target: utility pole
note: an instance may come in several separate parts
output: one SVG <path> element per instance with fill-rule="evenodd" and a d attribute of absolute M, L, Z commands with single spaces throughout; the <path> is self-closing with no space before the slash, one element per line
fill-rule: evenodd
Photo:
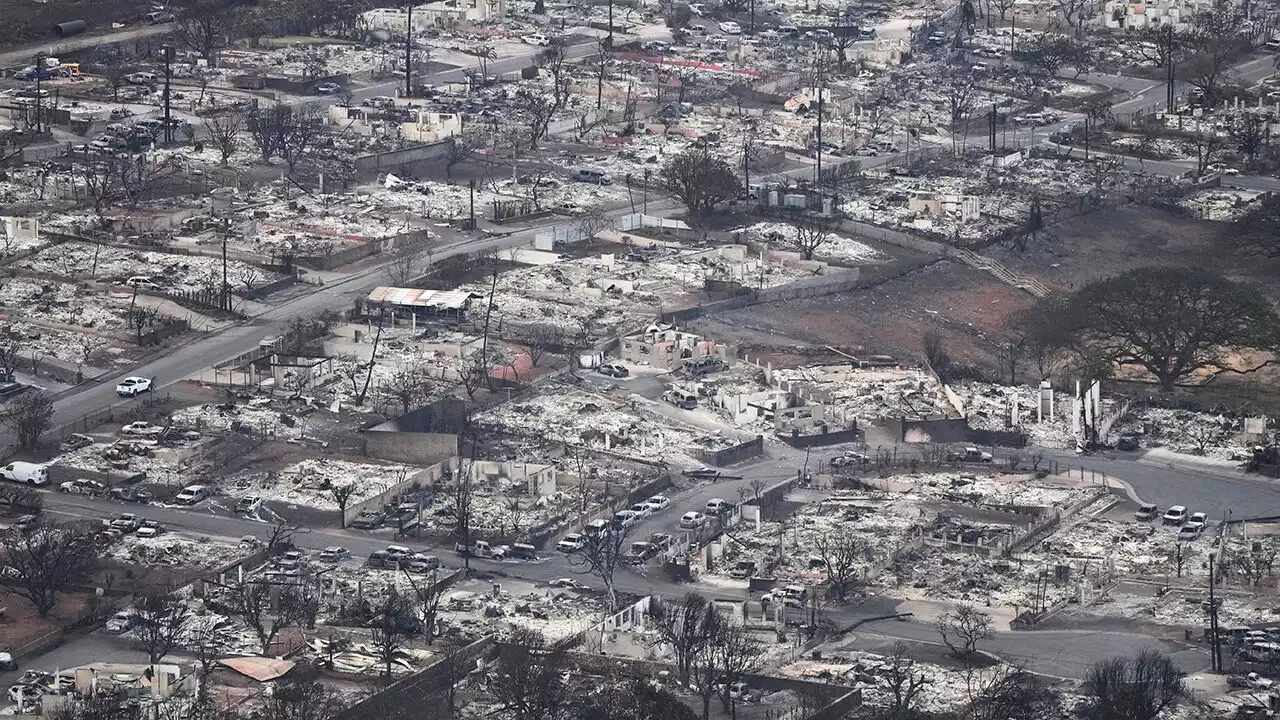
<path fill-rule="evenodd" d="M 1216 553 L 1211 552 L 1208 558 L 1209 580 L 1210 626 L 1213 650 L 1211 659 L 1212 670 L 1221 672 L 1222 668 L 1221 655 L 1221 645 L 1219 641 L 1218 612 L 1218 607 L 1215 596 L 1215 586 L 1216 582 L 1215 565 Z"/>
<path fill-rule="evenodd" d="M 229 221 L 225 217 L 222 222 L 222 304 L 226 310 L 231 311 L 230 294 L 228 280 L 228 273 L 227 250 L 229 230 Z"/>
<path fill-rule="evenodd" d="M 613 0 L 608 0 L 608 17 L 609 27 L 606 42 L 607 49 L 612 50 L 613 46 L 614 20 L 613 10 L 614 6 Z"/>
<path fill-rule="evenodd" d="M 413 0 L 410 0 L 407 6 L 407 16 L 405 46 L 405 97 L 413 97 L 412 84 L 412 57 L 413 35 L 412 15 L 413 11 Z"/>
<path fill-rule="evenodd" d="M 473 178 L 469 180 L 470 204 L 470 229 L 473 230 L 476 228 L 475 205 L 475 179 Z"/>
<path fill-rule="evenodd" d="M 994 155 L 996 148 L 996 134 L 997 112 L 997 106 L 993 101 L 991 108 L 989 130 L 989 143 L 990 149 Z M 990 13 L 988 13 L 989 18 Z"/>
<path fill-rule="evenodd" d="M 815 42 L 815 59 L 817 74 L 817 129 L 816 167 L 815 184 L 821 189 L 821 178 L 823 142 L 822 134 L 823 124 L 824 96 L 823 58 L 820 46 Z"/>
<path fill-rule="evenodd" d="M 36 71 L 36 85 L 35 112 L 36 124 L 35 131 L 36 135 L 40 135 L 42 124 L 42 109 L 41 88 L 41 80 L 46 54 L 42 52 L 35 55 Z"/>
<path fill-rule="evenodd" d="M 164 66 L 163 108 L 164 112 L 164 136 L 166 145 L 171 144 L 173 140 L 173 129 L 171 125 L 171 65 L 174 54 L 173 47 L 166 43 L 162 47 Z"/>

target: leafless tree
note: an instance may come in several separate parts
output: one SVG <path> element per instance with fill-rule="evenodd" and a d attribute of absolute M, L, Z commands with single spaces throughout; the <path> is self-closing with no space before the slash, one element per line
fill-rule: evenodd
<path fill-rule="evenodd" d="M 279 142 L 292 120 L 292 110 L 283 104 L 269 107 L 258 107 L 251 110 L 244 116 L 244 128 L 253 141 L 264 163 L 280 152 Z"/>
<path fill-rule="evenodd" d="M 310 154 L 320 136 L 322 121 L 317 110 L 309 107 L 305 109 L 296 109 L 289 113 L 288 119 L 282 126 L 277 144 L 277 152 L 285 162 L 289 172 L 292 173 L 300 162 Z"/>
<path fill-rule="evenodd" d="M 56 607 L 59 595 L 64 587 L 84 580 L 97 565 L 99 554 L 93 538 L 85 528 L 71 525 L 62 526 L 46 521 L 26 533 L 8 532 L 0 536 L 0 546 L 4 551 L 7 565 L 11 572 L 12 592 L 30 601 L 40 617 L 46 617 Z"/>
<path fill-rule="evenodd" d="M 465 357 L 459 371 L 461 383 L 469 399 L 474 399 L 475 393 L 479 388 L 488 384 L 493 368 L 492 355 L 488 355 L 482 350 L 478 349 Z"/>
<path fill-rule="evenodd" d="M 991 616 L 978 610 L 971 605 L 961 604 L 955 610 L 944 613 L 936 619 L 935 624 L 943 642 L 955 657 L 968 662 L 977 652 L 978 643 L 993 638 L 992 620 Z"/>
<path fill-rule="evenodd" d="M 308 617 L 314 617 L 315 600 L 299 586 L 290 584 L 275 585 L 256 579 L 246 579 L 229 587 L 229 607 L 254 633 L 259 642 L 259 648 L 262 656 L 271 656 L 271 650 L 279 634 L 289 628 L 305 626 Z M 278 598 L 273 611 L 273 594 Z"/>
<path fill-rule="evenodd" d="M 136 616 L 136 625 L 133 631 L 134 640 L 141 649 L 147 653 L 149 664 L 154 665 L 176 648 L 184 633 L 184 626 L 191 617 L 190 608 L 183 599 L 174 596 L 151 593 L 143 595 L 135 602 Z"/>
<path fill-rule="evenodd" d="M 739 682 L 744 674 L 756 665 L 762 651 L 762 644 L 752 636 L 744 626 L 726 622 L 718 623 L 718 631 L 712 641 L 711 652 L 720 667 L 721 702 L 725 711 L 730 713 L 732 720 L 737 720 L 737 699 L 732 690 L 733 684 Z"/>
<path fill-rule="evenodd" d="M 487 138 L 473 126 L 466 129 L 461 133 L 450 137 L 445 160 L 446 180 L 451 182 L 452 169 L 472 156 L 475 150 L 485 146 Z"/>
<path fill-rule="evenodd" d="M 1152 650 L 1143 650 L 1134 657 L 1118 657 L 1096 663 L 1088 672 L 1082 686 L 1090 711 L 1089 717 L 1099 720 L 1155 720 L 1187 693 L 1181 672 L 1167 656 Z"/>
<path fill-rule="evenodd" d="M 524 349 L 530 360 L 532 367 L 536 368 L 544 355 L 560 345 L 559 332 L 559 327 L 546 323 L 539 323 L 521 328 L 515 333 L 514 342 Z"/>
<path fill-rule="evenodd" d="M 425 240 L 408 242 L 394 249 L 390 260 L 384 268 L 384 272 L 394 287 L 408 287 L 412 281 L 418 278 L 426 272 L 429 261 L 429 252 Z"/>
<path fill-rule="evenodd" d="M 1213 129 L 1205 131 L 1198 131 L 1193 134 L 1190 139 L 1195 151 L 1197 173 L 1203 175 L 1208 171 L 1208 167 L 1219 159 L 1226 148 L 1225 139 L 1219 135 Z"/>
<path fill-rule="evenodd" d="M 328 489 L 339 509 L 340 528 L 346 528 L 346 510 L 350 503 L 356 489 L 356 485 L 354 482 L 341 485 L 330 484 Z"/>
<path fill-rule="evenodd" d="M 473 473 L 473 465 L 470 459 L 459 462 L 457 470 L 453 471 L 446 466 L 441 475 L 440 481 L 449 499 L 448 511 L 453 523 L 453 533 L 458 542 L 468 549 L 472 543 L 472 525 L 474 518 L 475 491 Z M 470 552 L 463 552 L 464 567 L 470 569 Z"/>
<path fill-rule="evenodd" d="M 788 247 L 800 252 L 804 260 L 812 260 L 815 254 L 821 250 L 823 246 L 830 242 L 834 236 L 835 231 L 840 227 L 841 219 L 839 215 L 823 216 L 810 213 L 795 214 L 792 219 L 793 231 L 793 236 L 784 239 Z"/>
<path fill-rule="evenodd" d="M 815 538 L 815 551 L 823 562 L 828 584 L 840 602 L 846 601 L 850 590 L 857 582 L 861 565 L 868 559 L 868 549 L 861 537 L 845 528 L 841 528 L 831 532 L 821 534 Z"/>
<path fill-rule="evenodd" d="M 959 136 L 968 117 L 976 102 L 979 91 L 973 73 L 960 70 L 953 70 L 946 74 L 940 89 L 949 119 L 949 130 L 952 136 L 952 152 L 958 152 L 960 147 Z"/>
<path fill-rule="evenodd" d="M 235 152 L 238 146 L 239 139 L 245 128 L 245 119 L 243 113 L 233 111 L 228 113 L 211 116 L 202 121 L 209 141 L 219 152 L 221 165 L 227 166 L 230 158 Z"/>
<path fill-rule="evenodd" d="M 651 606 L 651 623 L 655 632 L 655 640 L 670 646 L 675 656 L 678 675 L 682 684 L 688 683 L 693 661 L 709 644 L 717 621 L 715 609 L 707 598 L 695 592 L 690 592 L 678 600 L 664 600 Z"/>
<path fill-rule="evenodd" d="M 485 678 L 485 686 L 501 705 L 494 714 L 506 720 L 561 720 L 571 706 L 571 689 L 562 677 L 568 669 L 568 660 L 566 652 L 561 645 L 548 643 L 540 632 L 518 627 L 514 632 L 510 640 L 501 646 L 492 668 Z"/>
<path fill-rule="evenodd" d="M 601 205 L 593 205 L 583 208 L 582 214 L 577 217 L 574 223 L 575 229 L 581 234 L 583 242 L 590 246 L 600 233 L 613 228 L 613 219 Z"/>
<path fill-rule="evenodd" d="M 614 574 L 627 548 L 630 528 L 615 523 L 601 531 L 587 536 L 586 543 L 582 549 L 568 556 L 570 567 L 579 573 L 594 576 L 602 580 L 610 611 L 616 613 L 618 602 L 614 582 Z"/>
<path fill-rule="evenodd" d="M 36 389 L 20 394 L 4 403 L 2 417 L 5 426 L 17 436 L 19 446 L 24 449 L 34 449 L 38 446 L 43 435 L 51 426 L 54 413 L 54 404 L 52 398 L 43 390 Z"/>
<path fill-rule="evenodd" d="M 892 655 L 886 661 L 886 671 L 881 675 L 880 680 L 891 695 L 890 717 L 894 720 L 906 720 L 915 716 L 915 703 L 918 697 L 932 681 L 926 675 L 923 671 L 916 668 L 914 660 L 908 655 L 905 644 L 900 640 L 894 643 Z"/>
<path fill-rule="evenodd" d="M 1219 566 L 1224 576 L 1238 576 L 1251 585 L 1256 587 L 1264 578 L 1273 576 L 1277 557 L 1280 553 L 1280 543 L 1273 537 L 1264 537 L 1256 539 L 1250 539 L 1246 542 L 1229 544 L 1222 552 Z"/>
<path fill-rule="evenodd" d="M 366 373 L 366 364 L 353 354 L 349 353 L 342 353 L 335 358 L 335 373 L 339 375 L 351 385 L 351 395 L 358 395 L 360 388 L 360 382 Z"/>
<path fill-rule="evenodd" d="M 435 383 L 428 373 L 426 367 L 421 358 L 414 359 L 398 367 L 380 384 L 379 390 L 381 394 L 400 403 L 402 414 L 406 414 L 429 398 Z"/>
<path fill-rule="evenodd" d="M 418 619 L 411 600 L 392 588 L 375 604 L 371 626 L 373 643 L 375 654 L 383 665 L 385 677 L 389 682 L 393 675 L 393 666 L 397 656 L 406 645 L 416 630 Z"/>
<path fill-rule="evenodd" d="M 89 333 L 79 333 L 75 339 L 76 344 L 80 352 L 80 361 L 82 365 L 87 365 L 94 354 L 106 346 L 107 342 L 102 338 Z"/>
<path fill-rule="evenodd" d="M 300 678 L 291 680 L 283 679 L 276 684 L 270 697 L 265 700 L 255 714 L 254 720 L 333 720 L 344 710 L 350 706 L 350 699 L 340 690 L 321 681 Z"/>
<path fill-rule="evenodd" d="M 1083 25 L 1090 13 L 1099 3 L 1095 0 L 1054 0 L 1053 7 L 1061 16 L 1066 25 L 1078 36 L 1083 30 Z"/>
<path fill-rule="evenodd" d="M 185 0 L 179 3 L 180 9 L 174 32 L 175 39 L 182 45 L 206 59 L 210 67 L 216 67 L 219 52 L 227 48 L 238 36 L 241 13 L 228 11 L 226 7 L 216 0 Z"/>

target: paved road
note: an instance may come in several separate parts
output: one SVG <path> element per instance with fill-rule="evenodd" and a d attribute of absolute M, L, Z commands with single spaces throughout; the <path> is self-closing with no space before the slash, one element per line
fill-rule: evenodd
<path fill-rule="evenodd" d="M 105 33 L 90 33 L 66 39 L 51 38 L 45 42 L 28 45 L 20 49 L 0 52 L 0 68 L 8 69 L 24 67 L 33 63 L 34 58 L 39 52 L 54 57 L 63 54 L 104 45 L 133 41 L 172 32 L 176 25 L 172 24 L 152 25 Z"/>

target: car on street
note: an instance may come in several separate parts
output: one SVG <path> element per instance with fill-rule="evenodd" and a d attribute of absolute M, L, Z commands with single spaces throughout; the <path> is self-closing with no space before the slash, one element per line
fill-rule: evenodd
<path fill-rule="evenodd" d="M 558 578 L 550 581 L 548 584 L 552 587 L 574 589 L 589 589 L 589 587 L 571 578 Z"/>
<path fill-rule="evenodd" d="M 1188 512 L 1186 507 L 1181 505 L 1174 505 L 1169 508 L 1162 517 L 1162 523 L 1166 525 L 1181 525 L 1187 520 Z"/>
<path fill-rule="evenodd" d="M 628 528 L 639 522 L 640 518 L 634 511 L 628 509 L 619 511 L 614 514 L 614 521 L 619 527 Z"/>
<path fill-rule="evenodd" d="M 15 682 L 15 684 L 26 685 L 42 685 L 47 686 L 53 678 L 53 674 L 46 671 L 36 670 L 26 670 Z M 16 669 L 16 665 L 14 668 L 6 668 L 9 669 Z"/>
<path fill-rule="evenodd" d="M 316 94 L 327 95 L 340 93 L 343 87 L 337 83 L 331 82 L 324 82 L 315 86 L 315 90 Z"/>
<path fill-rule="evenodd" d="M 0 670 L 12 671 L 18 669 L 18 664 L 11 653 L 7 652 L 0 652 Z M 23 679 L 26 678 L 29 673 L 33 672 L 40 673 L 42 671 L 29 671 L 19 678 L 18 682 L 22 683 Z M 47 677 L 48 673 L 42 673 Z"/>
<path fill-rule="evenodd" d="M 1135 513 L 1135 519 L 1143 521 L 1151 520 L 1159 515 L 1158 505 L 1151 503 L 1143 503 Z"/>
<path fill-rule="evenodd" d="M 631 542 L 628 549 L 624 553 L 621 558 L 622 562 L 629 565 L 640 565 L 645 563 L 657 555 L 659 551 L 658 547 L 652 543 L 644 541 Z"/>
<path fill-rule="evenodd" d="M 154 499 L 154 495 L 150 491 L 140 490 L 134 487 L 115 487 L 108 492 L 111 499 L 127 502 L 132 502 L 140 504 L 148 504 Z"/>
<path fill-rule="evenodd" d="M 347 526 L 351 528 L 358 529 L 372 530 L 382 525 L 386 519 L 386 515 L 378 511 L 366 510 L 359 513 Z"/>
<path fill-rule="evenodd" d="M 331 546 L 323 549 L 318 556 L 319 561 L 325 563 L 337 563 L 350 558 L 350 553 L 346 548 L 339 546 Z"/>
<path fill-rule="evenodd" d="M 110 526 L 125 533 L 132 532 L 140 526 L 141 522 L 140 518 L 136 514 L 130 513 L 125 513 L 110 521 Z"/>
<path fill-rule="evenodd" d="M 105 626 L 105 630 L 110 633 L 119 634 L 127 631 L 135 624 L 137 615 L 132 612 L 123 610 L 114 614 L 107 622 Z"/>
<path fill-rule="evenodd" d="M 567 535 L 556 544 L 556 549 L 561 552 L 566 553 L 576 552 L 584 548 L 588 540 L 586 536 L 580 533 L 571 533 Z"/>
<path fill-rule="evenodd" d="M 10 701 L 15 704 L 20 704 L 28 707 L 39 700 L 46 692 L 45 687 L 38 685 L 30 685 L 18 684 L 10 687 L 8 691 L 8 696 Z"/>
<path fill-rule="evenodd" d="M 208 498 L 210 494 L 209 487 L 202 485 L 190 485 L 183 488 L 175 497 L 175 501 L 180 504 L 189 505 L 194 505 Z"/>
<path fill-rule="evenodd" d="M 262 505 L 262 499 L 258 496 L 247 496 L 238 500 L 235 509 L 236 514 L 256 514 L 260 509 Z"/>
<path fill-rule="evenodd" d="M 629 371 L 624 365 L 608 363 L 600 365 L 596 368 L 597 372 L 613 378 L 625 378 L 629 376 Z"/>
<path fill-rule="evenodd" d="M 718 28 L 724 33 L 728 35 L 739 35 L 742 33 L 742 29 L 738 22 L 731 21 L 719 22 Z"/>
<path fill-rule="evenodd" d="M 123 397 L 133 397 L 144 392 L 148 392 L 152 390 L 153 382 L 152 378 L 136 377 L 127 377 L 116 385 L 116 393 Z"/>
<path fill-rule="evenodd" d="M 87 435 L 79 433 L 74 433 L 59 444 L 60 452 L 69 452 L 93 445 L 95 442 L 93 438 Z"/>
<path fill-rule="evenodd" d="M 157 522 L 153 520 L 144 520 L 136 532 L 137 536 L 143 538 L 153 538 L 163 534 L 164 530 L 162 526 Z"/>
<path fill-rule="evenodd" d="M 98 495 L 104 493 L 106 489 L 104 484 L 90 479 L 82 478 L 71 481 L 64 482 L 59 485 L 59 491 L 70 494 Z"/>
<path fill-rule="evenodd" d="M 659 512 L 666 509 L 670 504 L 670 500 L 662 495 L 656 495 L 649 498 L 644 503 L 649 506 L 652 512 Z"/>
<path fill-rule="evenodd" d="M 546 36 L 539 33 L 535 33 L 533 34 L 525 35 L 521 37 L 521 41 L 527 44 L 538 46 L 548 46 L 551 40 Z"/>
<path fill-rule="evenodd" d="M 718 515 L 732 510 L 733 504 L 726 500 L 719 498 L 712 498 L 706 505 L 705 509 L 708 514 L 713 515 Z"/>
<path fill-rule="evenodd" d="M 599 534 L 607 530 L 610 526 L 610 521 L 603 519 L 595 519 L 585 524 L 584 528 L 586 532 L 594 535 Z"/>
<path fill-rule="evenodd" d="M 835 468 L 864 465 L 870 463 L 870 458 L 866 455 L 862 453 L 852 452 L 847 452 L 830 460 L 831 467 Z"/>
<path fill-rule="evenodd" d="M 652 508 L 646 502 L 639 502 L 634 504 L 629 508 L 636 516 L 637 521 L 647 519 L 652 515 Z"/>
<path fill-rule="evenodd" d="M 688 529 L 700 528 L 706 523 L 706 516 L 699 512 L 694 511 L 690 511 L 681 516 L 680 521 L 680 527 Z"/>

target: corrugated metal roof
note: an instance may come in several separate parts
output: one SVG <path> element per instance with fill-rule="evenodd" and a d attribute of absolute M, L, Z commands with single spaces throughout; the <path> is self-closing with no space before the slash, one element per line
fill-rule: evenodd
<path fill-rule="evenodd" d="M 410 307 L 430 307 L 448 309 L 460 309 L 466 307 L 471 297 L 469 292 L 455 290 L 449 291 L 441 291 L 380 286 L 373 289 L 366 300 L 371 303 L 382 303 Z"/>

